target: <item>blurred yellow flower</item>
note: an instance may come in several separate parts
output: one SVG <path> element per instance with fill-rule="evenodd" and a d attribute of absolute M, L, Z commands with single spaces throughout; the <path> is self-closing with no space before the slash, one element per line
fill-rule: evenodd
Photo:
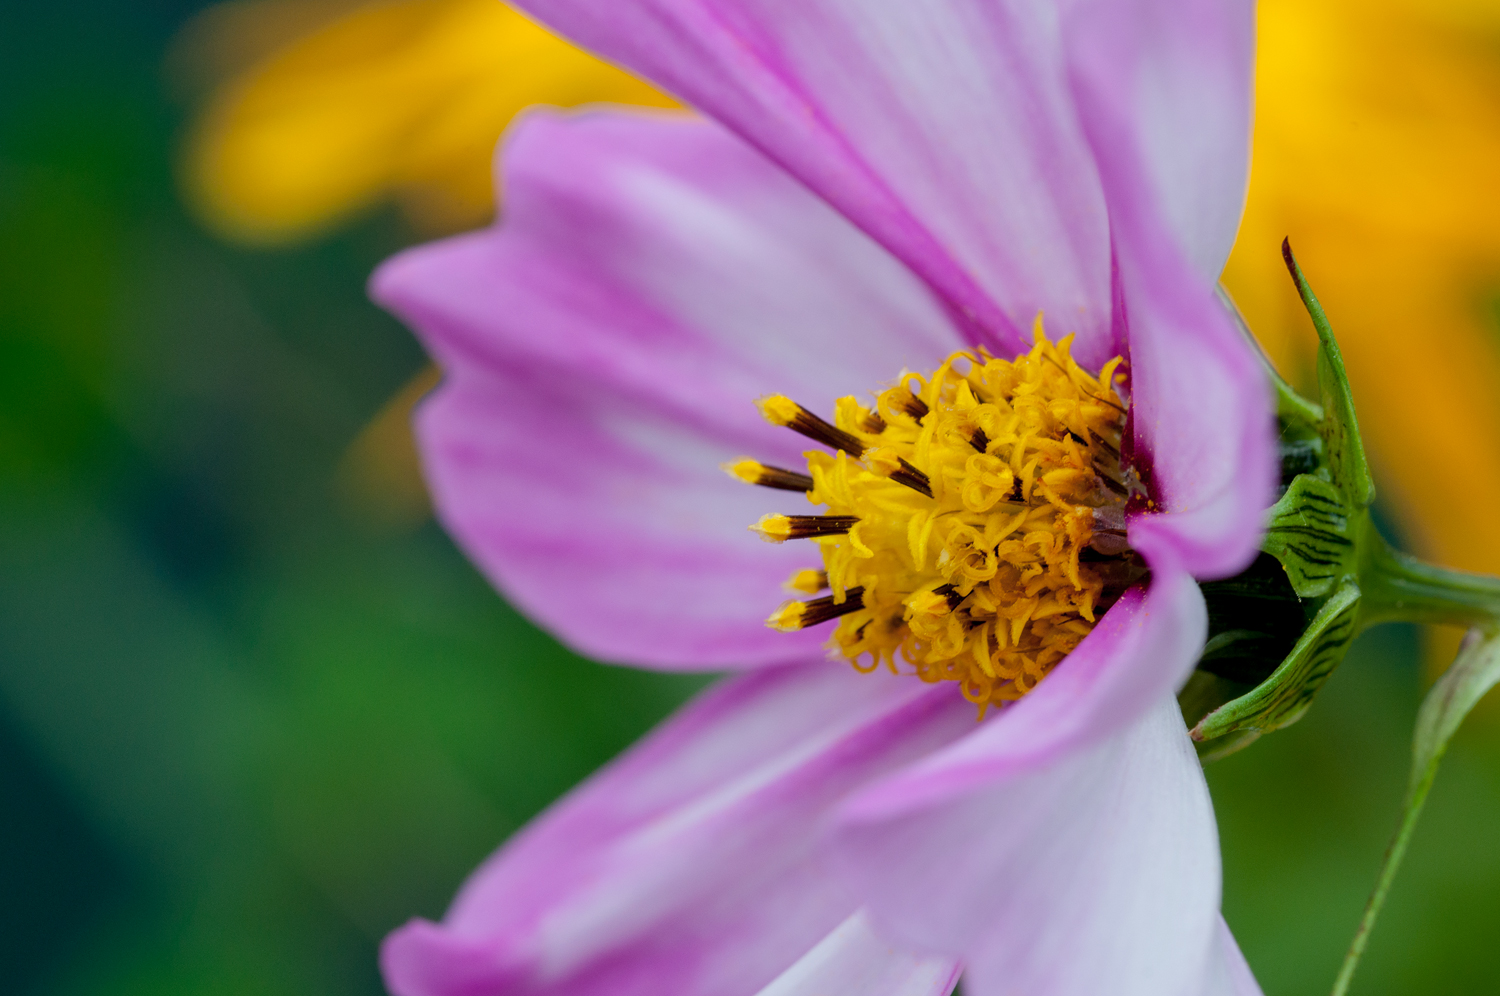
<path fill-rule="evenodd" d="M 1262 0 L 1254 151 L 1248 209 L 1224 281 L 1281 369 L 1309 382 L 1314 337 L 1278 255 L 1279 241 L 1287 234 L 1332 320 L 1348 366 L 1361 424 L 1384 497 L 1392 501 L 1410 548 L 1449 566 L 1500 573 L 1500 320 L 1500 20 L 1500 5 L 1474 0 Z"/>
<path fill-rule="evenodd" d="M 359 3 L 254 0 L 220 5 L 187 30 L 179 58 L 200 64 L 200 73 L 229 75 L 214 91 L 187 141 L 182 176 L 189 198 L 208 223 L 227 237 L 263 245 L 311 236 L 389 197 L 397 201 L 420 230 L 450 231 L 483 223 L 494 209 L 490 163 L 497 139 L 510 119 L 528 105 L 619 102 L 672 108 L 672 100 L 639 80 L 586 54 L 495 0 L 397 0 Z M 270 50 L 233 71 L 257 38 Z"/>

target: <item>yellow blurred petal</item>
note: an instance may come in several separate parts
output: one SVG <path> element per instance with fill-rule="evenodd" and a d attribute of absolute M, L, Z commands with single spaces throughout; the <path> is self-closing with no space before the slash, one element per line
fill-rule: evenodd
<path fill-rule="evenodd" d="M 224 0 L 197 13 L 178 32 L 167 52 L 165 69 L 171 85 L 195 96 L 247 71 L 278 50 L 369 3 L 371 0 Z"/>
<path fill-rule="evenodd" d="M 1500 573 L 1500 537 L 1493 511 L 1500 484 L 1500 364 L 1495 317 L 1487 305 L 1500 286 L 1500 198 L 1494 194 L 1500 159 L 1500 17 L 1464 0 L 1262 0 L 1255 143 L 1248 211 L 1224 281 L 1279 364 L 1294 380 L 1308 384 L 1315 340 L 1276 252 L 1281 236 L 1289 236 L 1339 335 L 1368 446 L 1384 497 L 1400 512 L 1409 543 L 1431 559 L 1456 567 Z"/>
<path fill-rule="evenodd" d="M 188 140 L 184 173 L 189 195 L 207 220 L 222 233 L 245 241 L 269 243 L 305 237 L 394 194 L 428 227 L 453 228 L 483 222 L 492 210 L 490 163 L 498 135 L 517 112 L 538 102 L 566 106 L 608 101 L 670 108 L 677 105 L 650 86 L 580 51 L 495 0 L 409 0 L 368 4 L 275 51 L 217 91 Z"/>

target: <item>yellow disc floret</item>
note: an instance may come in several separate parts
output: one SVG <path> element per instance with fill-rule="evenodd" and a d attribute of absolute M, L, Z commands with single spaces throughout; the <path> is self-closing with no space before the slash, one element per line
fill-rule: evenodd
<path fill-rule="evenodd" d="M 769 541 L 809 538 L 822 549 L 823 571 L 799 571 L 790 586 L 811 594 L 828 587 L 826 597 L 783 604 L 767 622 L 776 629 L 793 630 L 839 618 L 831 646 L 862 669 L 911 669 L 926 682 L 953 681 L 981 708 L 1023 696 L 1083 639 L 1105 607 L 1143 573 L 1123 538 L 1124 505 L 1140 487 L 1119 459 L 1126 406 L 1116 390 L 1119 358 L 1093 376 L 1069 356 L 1071 336 L 1053 345 L 1037 321 L 1034 349 L 1010 362 L 982 351 L 956 353 L 929 375 L 905 374 L 868 408 L 852 397 L 838 400 L 833 425 L 780 396 L 761 401 L 767 420 L 793 428 L 835 450 L 807 452 L 807 476 L 742 461 L 728 469 L 743 480 L 786 488 L 788 480 L 809 480 L 808 499 L 827 508 L 824 515 L 766 517 L 754 528 Z"/>

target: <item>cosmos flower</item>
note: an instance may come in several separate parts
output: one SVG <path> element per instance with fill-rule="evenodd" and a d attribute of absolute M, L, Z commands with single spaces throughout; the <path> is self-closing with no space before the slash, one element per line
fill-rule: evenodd
<path fill-rule="evenodd" d="M 1473 426 L 1476 438 L 1500 435 L 1500 403 L 1488 386 L 1500 376 L 1489 298 L 1500 277 L 1500 201 L 1489 194 L 1500 163 L 1500 107 L 1492 98 L 1500 65 L 1490 40 L 1500 32 L 1495 6 L 1466 0 L 1319 0 L 1264 0 L 1259 7 L 1254 158 L 1242 235 L 1223 277 L 1280 369 L 1310 372 L 1312 345 L 1301 304 L 1286 278 L 1275 246 L 1289 234 L 1341 322 L 1340 336 L 1357 394 L 1364 400 L 1365 435 L 1409 539 L 1423 553 L 1451 566 L 1484 571 L 1500 569 L 1500 535 L 1488 528 L 1491 495 L 1500 489 L 1500 462 L 1473 459 L 1468 436 L 1447 431 L 1453 425 Z M 486 222 L 494 208 L 490 166 L 495 140 L 515 112 L 534 102 L 566 106 L 604 101 L 669 107 L 669 97 L 553 35 L 495 0 L 418 0 L 310 5 L 282 0 L 236 0 L 194 21 L 177 48 L 177 62 L 199 64 L 218 83 L 190 132 L 182 174 L 193 204 L 222 235 L 264 244 L 307 238 L 383 200 L 394 199 L 422 231 L 438 234 Z M 425 371 L 356 442 L 347 461 L 354 499 L 378 520 L 414 525 L 428 508 L 405 426 L 411 403 L 430 383 Z M 1431 348 L 1406 349 L 1415 328 Z M 1402 365 L 1385 362 L 1396 348 L 1405 351 Z"/>
<path fill-rule="evenodd" d="M 376 273 L 374 296 L 416 328 L 445 377 L 418 415 L 418 435 L 441 521 L 515 604 L 585 654 L 646 668 L 738 670 L 546 813 L 475 872 L 440 925 L 416 920 L 387 939 L 383 970 L 397 996 L 521 993 L 946 993 L 962 971 L 967 993 L 1258 993 L 1219 912 L 1219 859 L 1210 798 L 1174 696 L 1197 662 L 1208 624 L 1197 580 L 1233 575 L 1255 556 L 1276 476 L 1268 385 L 1213 287 L 1235 235 L 1248 157 L 1253 10 L 1249 2 L 765 2 L 536 0 L 526 8 L 567 35 L 677 93 L 709 119 L 607 113 L 530 116 L 508 139 L 500 169 L 508 207 L 496 228 L 402 253 Z M 778 609 L 786 579 L 807 595 Z"/>

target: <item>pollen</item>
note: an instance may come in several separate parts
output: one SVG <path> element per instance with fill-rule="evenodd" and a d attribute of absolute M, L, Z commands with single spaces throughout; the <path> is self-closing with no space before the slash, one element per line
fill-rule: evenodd
<path fill-rule="evenodd" d="M 1121 456 L 1126 408 L 1121 358 L 1113 359 L 1094 375 L 1070 356 L 1071 336 L 1052 344 L 1037 319 L 1034 348 L 1013 360 L 998 359 L 984 350 L 957 352 L 929 375 L 904 373 L 867 406 L 850 396 L 837 400 L 832 424 L 782 395 L 760 399 L 762 415 L 829 448 L 805 453 L 806 471 L 773 468 L 745 458 L 724 468 L 746 483 L 804 492 L 822 515 L 767 515 L 751 529 L 770 542 L 811 540 L 823 563 L 795 573 L 787 587 L 819 598 L 783 603 L 766 622 L 775 630 L 792 631 L 836 621 L 829 647 L 864 672 L 884 667 L 933 683 L 950 681 L 981 710 L 1025 695 L 1088 634 L 1102 612 L 1145 572 L 1125 537 L 1125 503 L 1145 492 Z"/>

